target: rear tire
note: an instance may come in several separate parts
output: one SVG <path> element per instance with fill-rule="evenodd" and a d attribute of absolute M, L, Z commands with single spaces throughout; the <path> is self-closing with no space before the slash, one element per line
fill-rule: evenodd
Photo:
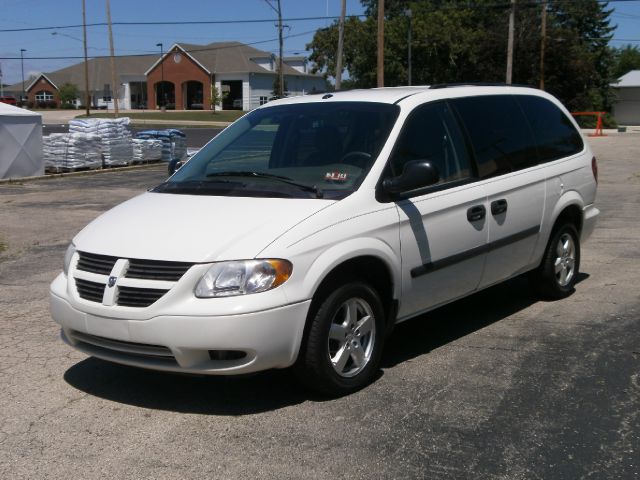
<path fill-rule="evenodd" d="M 541 262 L 540 266 L 528 276 L 532 287 L 542 298 L 552 300 L 565 298 L 573 292 L 579 270 L 580 258 L 580 251 L 579 236 L 574 225 L 569 223 L 561 225 L 553 230 Z"/>
<path fill-rule="evenodd" d="M 336 396 L 347 394 L 361 389 L 372 381 L 378 369 L 384 343 L 384 308 L 377 292 L 370 285 L 358 281 L 354 281 L 341 286 L 329 294 L 318 299 L 318 307 L 310 311 L 308 331 L 294 370 L 300 382 L 308 388 L 325 395 Z"/>

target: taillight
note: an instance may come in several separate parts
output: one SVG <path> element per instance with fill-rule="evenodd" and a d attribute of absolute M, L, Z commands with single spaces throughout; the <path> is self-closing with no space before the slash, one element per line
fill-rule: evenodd
<path fill-rule="evenodd" d="M 596 157 L 594 156 L 591 163 L 593 175 L 597 185 L 598 182 L 598 167 Z"/>

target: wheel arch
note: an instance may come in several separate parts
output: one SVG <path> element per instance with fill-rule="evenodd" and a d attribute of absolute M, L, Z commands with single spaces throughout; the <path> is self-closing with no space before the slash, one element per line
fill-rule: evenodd
<path fill-rule="evenodd" d="M 568 222 L 574 224 L 579 234 L 581 233 L 583 224 L 583 211 L 584 203 L 580 195 L 574 191 L 570 191 L 563 195 L 556 204 L 552 216 L 551 228 L 549 231 L 549 238 L 554 230 L 561 225 Z"/>
<path fill-rule="evenodd" d="M 351 240 L 334 246 L 323 253 L 311 266 L 306 275 L 304 287 L 312 301 L 310 312 L 314 310 L 315 304 L 337 283 L 343 283 L 350 280 L 361 280 L 371 285 L 379 294 L 384 307 L 388 323 L 395 314 L 394 309 L 401 292 L 401 279 L 400 260 L 388 244 L 376 239 L 360 239 Z"/>

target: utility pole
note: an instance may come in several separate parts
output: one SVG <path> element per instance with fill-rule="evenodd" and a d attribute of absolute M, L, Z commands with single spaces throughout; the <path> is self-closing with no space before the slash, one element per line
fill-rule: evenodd
<path fill-rule="evenodd" d="M 541 25 L 541 42 L 540 65 L 540 79 L 539 88 L 544 91 L 544 58 L 545 54 L 546 34 L 547 7 L 546 0 L 542 0 Z"/>
<path fill-rule="evenodd" d="M 21 62 L 22 82 L 22 90 L 20 102 L 20 106 L 22 107 L 23 105 L 25 94 L 24 73 L 24 64 L 23 59 L 24 61 L 23 54 L 28 50 L 24 49 L 20 49 L 21 58 Z"/>
<path fill-rule="evenodd" d="M 114 52 L 114 48 L 112 30 L 112 25 L 110 7 L 110 0 L 106 0 L 106 11 L 107 17 L 109 38 L 110 50 L 111 78 L 112 76 L 112 100 L 114 104 L 114 117 L 117 118 L 119 113 L 118 106 L 118 86 L 116 82 L 117 77 L 116 72 Z"/>
<path fill-rule="evenodd" d="M 344 25 L 346 13 L 346 0 L 342 0 L 341 14 L 339 21 L 339 31 L 338 46 L 336 66 L 336 76 L 335 89 L 339 91 L 341 87 L 342 67 L 343 46 L 344 42 Z"/>
<path fill-rule="evenodd" d="M 277 0 L 277 8 L 272 5 L 270 0 L 265 0 L 266 3 L 277 13 L 278 17 L 278 24 L 277 24 L 279 35 L 279 50 L 278 73 L 278 90 L 275 94 L 280 98 L 284 98 L 284 84 L 283 61 L 283 29 L 281 9 L 281 4 L 280 0 Z"/>
<path fill-rule="evenodd" d="M 412 11 L 408 8 L 405 12 L 408 18 L 408 37 L 407 41 L 408 47 L 407 55 L 408 71 L 407 69 L 408 77 L 408 86 L 412 86 Z"/>
<path fill-rule="evenodd" d="M 515 0 L 511 0 L 511 6 L 509 19 L 508 42 L 507 60 L 506 75 L 506 84 L 511 84 L 512 82 L 513 59 L 514 39 L 515 8 Z"/>
<path fill-rule="evenodd" d="M 378 0 L 377 32 L 377 87 L 384 87 L 384 0 Z"/>
<path fill-rule="evenodd" d="M 279 62 L 278 66 L 279 72 L 279 89 L 278 96 L 283 99 L 284 96 L 284 84 L 283 61 L 283 29 L 281 8 L 281 4 L 280 0 L 277 0 L 278 25 L 279 35 Z"/>
<path fill-rule="evenodd" d="M 86 116 L 89 117 L 90 115 L 90 103 L 89 80 L 88 67 L 87 48 L 88 50 L 87 43 L 86 16 L 86 0 L 82 0 L 82 7 L 83 29 L 84 60 L 85 92 L 85 98 Z"/>
<path fill-rule="evenodd" d="M 164 79 L 163 54 L 164 56 L 163 49 L 163 43 L 158 43 L 155 45 L 160 47 L 160 53 L 161 79 L 161 83 L 160 94 L 161 104 L 159 105 L 162 110 L 162 107 L 166 106 L 166 100 L 164 96 Z"/>

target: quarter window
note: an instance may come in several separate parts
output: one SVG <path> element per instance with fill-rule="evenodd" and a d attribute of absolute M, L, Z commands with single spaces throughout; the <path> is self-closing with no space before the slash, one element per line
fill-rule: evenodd
<path fill-rule="evenodd" d="M 530 128 L 520 107 L 510 95 L 496 95 L 492 96 L 458 98 L 452 101 L 460 115 L 470 138 L 478 165 L 480 177 L 484 178 L 502 174 L 534 166 L 538 163 L 538 155 L 534 138 Z"/>
<path fill-rule="evenodd" d="M 407 163 L 418 160 L 427 160 L 437 168 L 440 178 L 440 184 L 471 177 L 470 161 L 466 151 L 460 130 L 446 102 L 437 102 L 420 107 L 413 112 L 407 120 L 398 140 L 390 162 L 389 167 L 393 176 L 401 175 Z"/>
<path fill-rule="evenodd" d="M 547 162 L 578 153 L 584 148 L 582 137 L 570 120 L 556 105 L 544 98 L 532 96 L 515 96 L 515 100 L 519 103 L 531 126 L 535 136 L 541 162 Z"/>

